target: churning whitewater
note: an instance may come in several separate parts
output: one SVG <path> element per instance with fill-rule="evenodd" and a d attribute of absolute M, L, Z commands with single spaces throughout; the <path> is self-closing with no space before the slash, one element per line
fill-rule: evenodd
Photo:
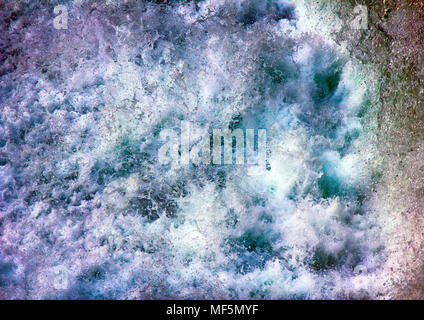
<path fill-rule="evenodd" d="M 39 23 L 27 25 L 28 41 L 22 43 L 34 52 L 26 64 L 1 76 L 0 179 L 1 200 L 0 293 L 4 298 L 67 299 L 143 299 L 151 298 L 214 299 L 269 299 L 374 298 L 378 292 L 376 279 L 387 257 L 372 203 L 373 189 L 381 174 L 369 141 L 371 134 L 367 116 L 375 95 L 373 83 L 343 48 L 318 30 L 311 28 L 299 1 L 175 1 L 162 5 L 149 1 L 105 4 L 99 1 L 91 11 L 85 1 L 74 1 L 66 30 L 56 30 L 35 1 L 25 1 L 24 15 Z M 257 152 L 259 130 L 266 130 L 266 160 L 261 170 L 243 163 L 221 164 L 205 161 L 189 162 L 159 161 L 159 151 L 171 137 L 162 133 L 173 132 L 176 140 L 167 147 L 177 157 L 181 157 L 181 125 L 185 121 L 209 134 L 215 129 L 245 132 L 253 129 Z"/>

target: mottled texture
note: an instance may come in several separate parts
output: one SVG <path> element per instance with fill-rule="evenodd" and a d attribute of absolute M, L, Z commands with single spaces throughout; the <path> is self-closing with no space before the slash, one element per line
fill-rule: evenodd
<path fill-rule="evenodd" d="M 422 22 L 421 9 L 385 1 L 384 7 L 369 2 L 369 28 L 355 31 L 347 26 L 355 3 L 347 2 L 225 0 L 183 1 L 28 1 L 3 1 L 0 13 L 0 299 L 156 299 L 172 298 L 195 299 L 362 299 L 421 297 L 422 229 L 422 129 Z M 159 133 L 166 129 L 179 129 L 183 119 L 205 128 L 263 128 L 267 130 L 268 166 L 260 175 L 252 175 L 249 167 L 234 165 L 163 165 L 158 161 Z M 53 8 L 60 3 L 69 8 L 68 29 L 55 30 Z"/>

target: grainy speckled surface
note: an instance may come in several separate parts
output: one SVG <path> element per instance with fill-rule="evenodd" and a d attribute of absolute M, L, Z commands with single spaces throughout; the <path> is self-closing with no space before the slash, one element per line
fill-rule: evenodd
<path fill-rule="evenodd" d="M 422 298 L 424 177 L 423 162 L 424 33 L 423 4 L 419 1 L 363 1 L 368 10 L 368 28 L 359 31 L 350 27 L 356 1 L 205 0 L 198 1 L 5 1 L 0 1 L 0 299 L 207 299 L 362 299 Z M 243 165 L 164 165 L 159 162 L 160 131 L 179 128 L 182 119 L 204 128 L 262 128 L 267 130 L 268 165 L 261 175 L 251 175 Z M 60 3 L 68 9 L 68 29 L 56 30 L 53 25 L 54 7 Z"/>

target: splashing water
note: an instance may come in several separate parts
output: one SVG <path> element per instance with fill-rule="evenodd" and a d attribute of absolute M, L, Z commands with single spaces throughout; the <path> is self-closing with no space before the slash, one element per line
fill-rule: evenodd
<path fill-rule="evenodd" d="M 284 1 L 170 1 L 166 6 L 151 2 L 106 5 L 97 1 L 91 10 L 88 2 L 74 1 L 66 30 L 55 30 L 46 23 L 28 24 L 27 39 L 19 44 L 22 51 L 32 55 L 25 64 L 17 58 L 17 69 L 3 70 L 1 92 L 0 190 L 1 202 L 0 292 L 6 298 L 77 298 L 100 299 L 167 298 L 304 299 L 329 298 L 373 298 L 379 290 L 373 284 L 386 257 L 370 197 L 380 174 L 370 140 L 373 135 L 367 124 L 367 115 L 373 104 L 373 87 L 369 79 L 343 49 L 322 33 L 307 29 L 307 22 L 297 4 Z M 246 166 L 205 164 L 181 166 L 163 165 L 158 161 L 159 133 L 166 129 L 179 130 L 181 120 L 191 121 L 204 128 L 262 128 L 267 130 L 267 169 L 253 176 Z M 47 21 L 38 4 L 28 2 L 22 14 L 36 21 Z"/>

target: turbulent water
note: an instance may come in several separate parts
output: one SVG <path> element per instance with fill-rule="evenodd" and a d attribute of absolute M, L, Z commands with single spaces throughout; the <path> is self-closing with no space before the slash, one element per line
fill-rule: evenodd
<path fill-rule="evenodd" d="M 2 298 L 115 299 L 181 298 L 267 299 L 374 298 L 378 296 L 382 270 L 387 260 L 387 253 L 373 198 L 382 174 L 374 141 L 372 118 L 376 92 L 373 76 L 322 30 L 313 28 L 300 2 L 278 1 L 204 1 L 156 3 L 152 1 L 102 2 L 66 1 L 69 12 L 68 29 L 55 30 L 53 8 L 33 1 L 5 4 L 2 13 L 2 49 L 6 54 L 0 70 L 0 294 Z M 178 134 L 182 119 L 210 131 L 216 128 L 267 129 L 267 165 L 259 173 L 244 165 L 189 164 L 160 164 L 157 152 L 163 144 L 159 133 L 170 128 Z"/>

